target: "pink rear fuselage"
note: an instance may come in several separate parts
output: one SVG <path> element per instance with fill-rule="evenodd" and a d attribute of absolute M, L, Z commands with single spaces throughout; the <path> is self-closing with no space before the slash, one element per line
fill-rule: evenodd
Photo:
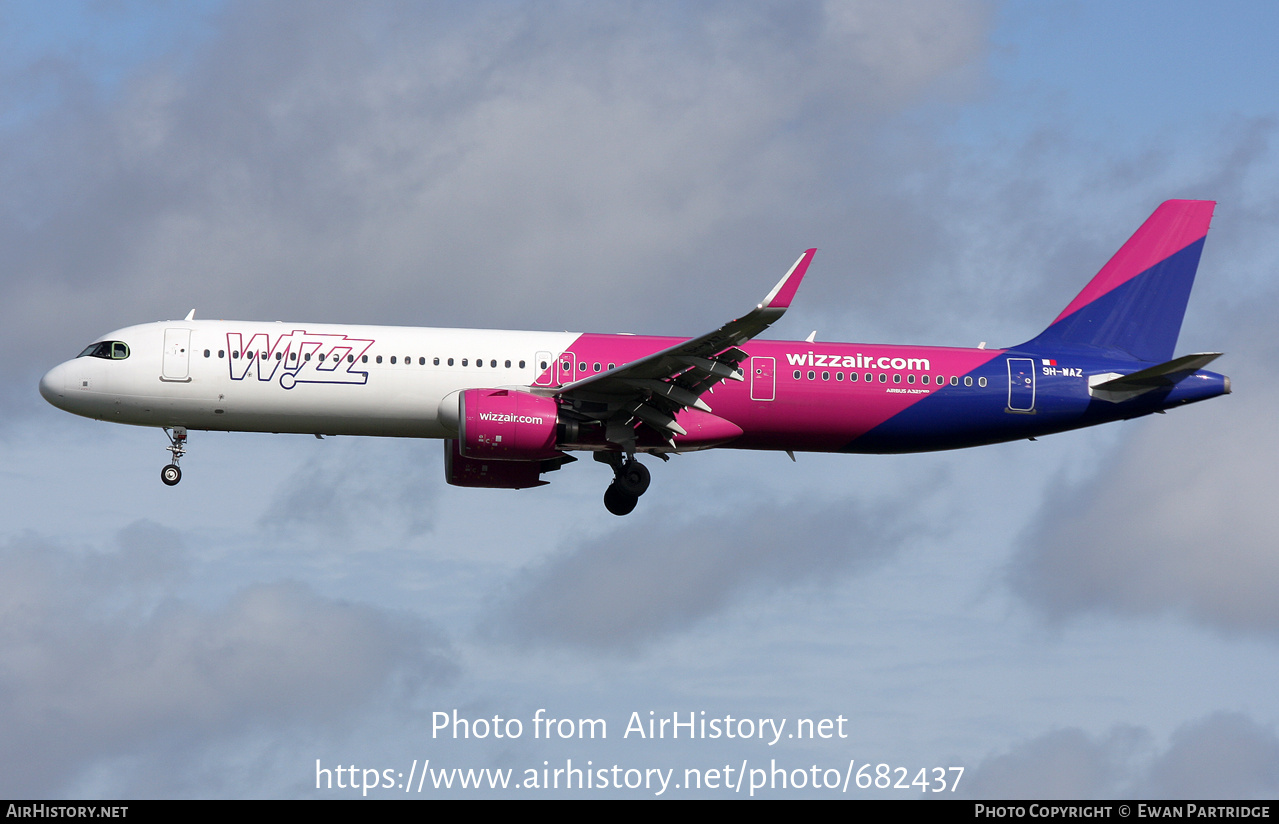
<path fill-rule="evenodd" d="M 742 347 L 750 356 L 742 365 L 743 381 L 724 381 L 703 398 L 715 414 L 740 426 L 744 434 L 725 446 L 733 448 L 808 451 L 845 451 L 859 436 L 957 380 L 1002 354 L 999 350 L 789 341 L 754 340 Z M 609 363 L 621 364 L 680 343 L 680 338 L 583 334 L 565 351 L 556 367 L 556 379 L 563 383 L 565 362 L 573 362 L 572 378 L 579 380 L 594 373 L 596 364 L 606 370 Z M 1003 396 L 995 386 L 970 386 L 971 391 L 989 394 L 993 409 L 1003 409 Z M 905 444 L 891 451 L 913 451 Z"/>

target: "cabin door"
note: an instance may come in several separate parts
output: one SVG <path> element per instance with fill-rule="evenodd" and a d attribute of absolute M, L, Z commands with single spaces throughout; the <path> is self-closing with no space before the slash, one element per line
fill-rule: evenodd
<path fill-rule="evenodd" d="M 750 396 L 753 401 L 773 401 L 775 397 L 775 359 L 771 357 L 750 357 L 751 387 Z"/>
<path fill-rule="evenodd" d="M 555 380 L 556 366 L 553 359 L 552 354 L 548 351 L 540 351 L 536 353 L 534 363 L 535 385 L 544 386 L 554 385 Z"/>
<path fill-rule="evenodd" d="M 162 380 L 169 381 L 189 381 L 189 350 L 191 329 L 170 328 L 165 330 L 164 347 L 162 362 Z"/>
<path fill-rule="evenodd" d="M 1036 387 L 1034 360 L 1027 358 L 1009 358 L 1007 362 L 1008 366 L 1009 384 L 1008 407 L 1009 411 L 1027 413 L 1034 411 Z"/>

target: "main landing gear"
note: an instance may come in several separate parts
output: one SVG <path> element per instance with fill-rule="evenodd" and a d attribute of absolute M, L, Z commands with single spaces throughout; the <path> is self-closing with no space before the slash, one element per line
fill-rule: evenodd
<path fill-rule="evenodd" d="M 633 457 L 625 458 L 619 453 L 609 452 L 597 452 L 595 456 L 597 460 L 610 464 L 614 468 L 615 478 L 606 490 L 604 496 L 605 507 L 610 513 L 620 516 L 628 514 L 634 510 L 640 498 L 649 487 L 651 479 L 648 469 Z"/>
<path fill-rule="evenodd" d="M 171 432 L 167 426 L 164 430 L 170 441 L 170 446 L 166 449 L 172 453 L 171 463 L 163 467 L 161 471 L 161 481 L 168 486 L 175 486 L 181 479 L 181 471 L 178 464 L 185 451 L 185 445 L 187 438 L 187 431 L 185 427 L 174 427 Z"/>

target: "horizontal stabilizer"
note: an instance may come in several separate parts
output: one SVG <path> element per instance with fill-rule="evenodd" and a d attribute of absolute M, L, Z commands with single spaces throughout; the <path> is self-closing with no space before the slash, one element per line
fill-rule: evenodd
<path fill-rule="evenodd" d="M 1121 402 L 1156 389 L 1172 386 L 1220 357 L 1222 353 L 1198 353 L 1183 356 L 1130 374 L 1106 373 L 1092 376 L 1089 380 L 1089 392 L 1092 397 L 1111 402 Z"/>

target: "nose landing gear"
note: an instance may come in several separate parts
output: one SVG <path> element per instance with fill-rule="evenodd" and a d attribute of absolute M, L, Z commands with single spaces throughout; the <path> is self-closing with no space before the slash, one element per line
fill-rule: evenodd
<path fill-rule="evenodd" d="M 648 469 L 633 457 L 625 458 L 619 453 L 607 452 L 596 452 L 596 459 L 610 464 L 614 470 L 614 480 L 605 491 L 604 500 L 605 507 L 610 513 L 620 516 L 628 514 L 634 510 L 640 497 L 647 491 L 651 481 L 651 476 Z"/>
<path fill-rule="evenodd" d="M 163 429 L 171 444 L 165 448 L 172 453 L 171 463 L 163 467 L 161 471 L 161 481 L 168 486 L 175 486 L 181 479 L 181 471 L 178 465 L 181 457 L 185 454 L 185 445 L 187 438 L 187 431 L 185 427 L 174 427 L 171 432 L 167 426 Z"/>

